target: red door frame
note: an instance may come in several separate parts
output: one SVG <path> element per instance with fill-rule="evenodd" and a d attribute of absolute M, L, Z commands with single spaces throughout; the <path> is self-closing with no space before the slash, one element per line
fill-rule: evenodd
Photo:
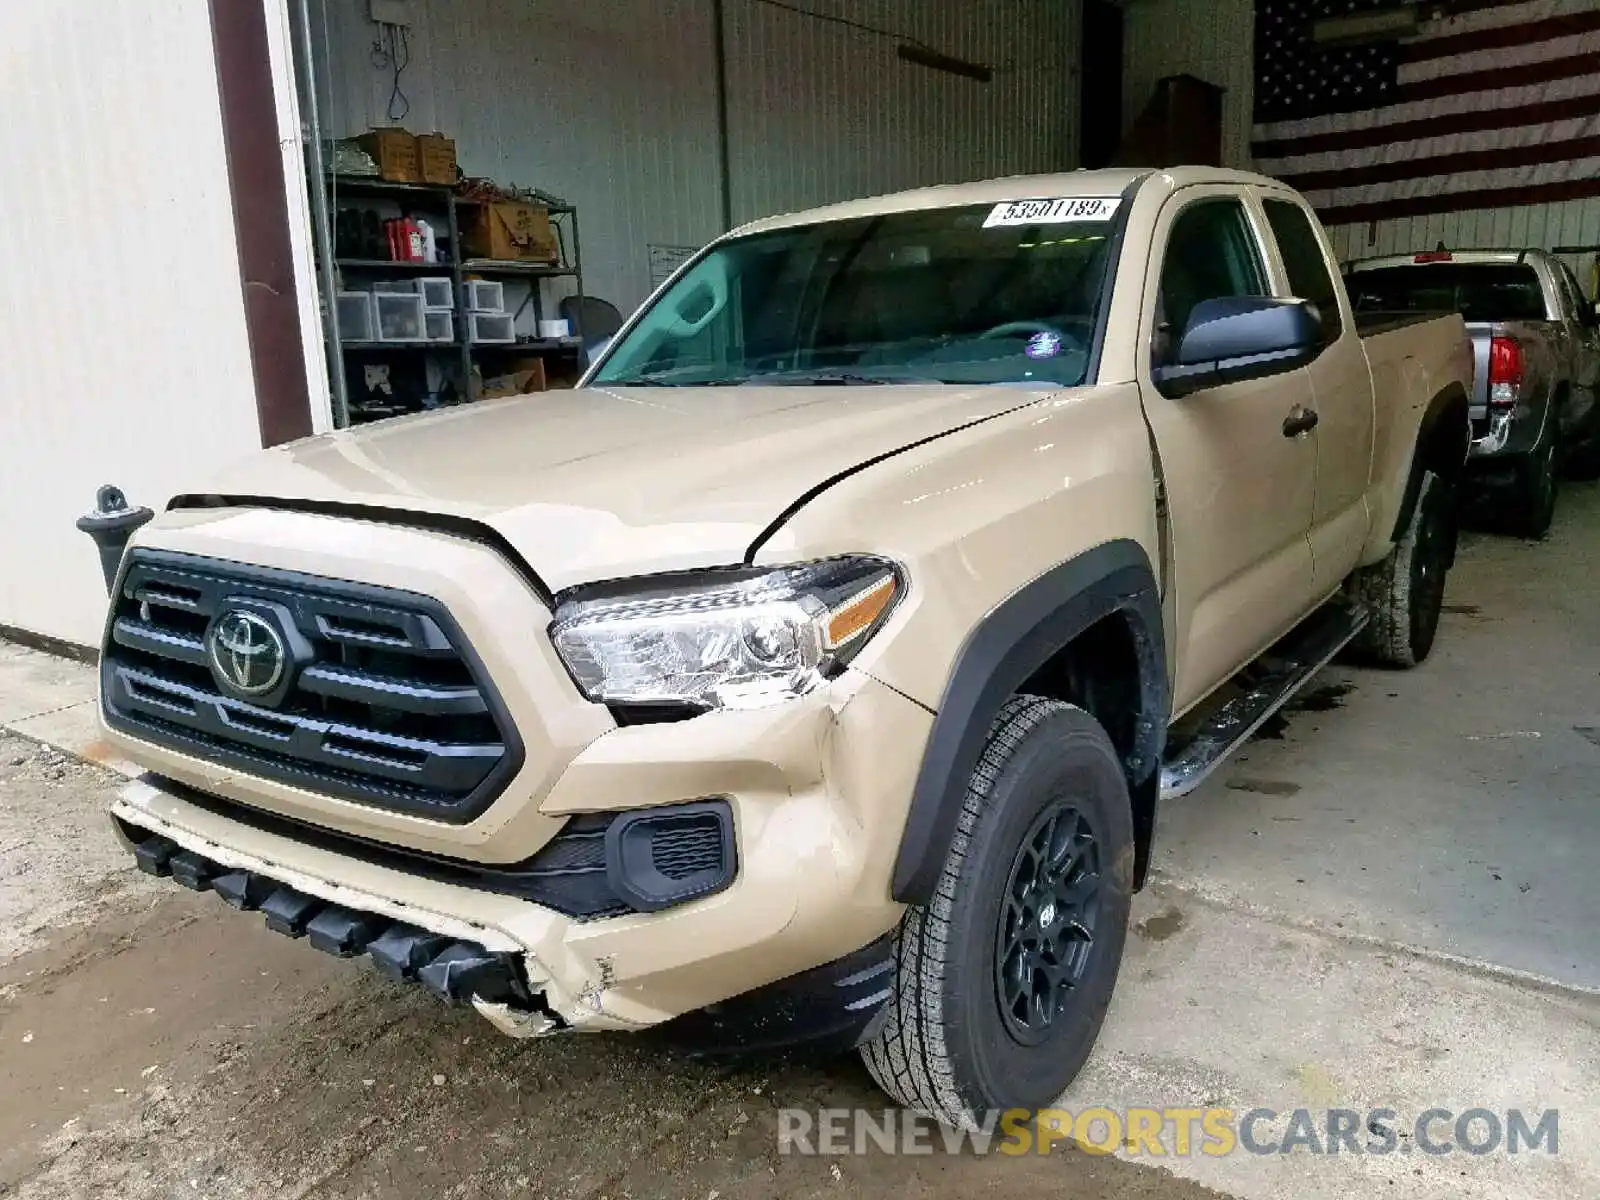
<path fill-rule="evenodd" d="M 267 37 L 266 7 L 262 0 L 209 0 L 227 163 L 261 441 L 265 448 L 311 434 L 313 426 L 291 242 L 287 193 Z"/>

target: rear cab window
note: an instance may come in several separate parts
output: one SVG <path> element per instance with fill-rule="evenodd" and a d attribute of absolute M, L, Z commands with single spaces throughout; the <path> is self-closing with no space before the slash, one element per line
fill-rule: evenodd
<path fill-rule="evenodd" d="M 1568 310 L 1562 314 L 1563 319 L 1580 320 L 1586 304 L 1582 290 L 1567 264 L 1555 259 L 1552 266 L 1556 276 L 1558 287 L 1563 296 L 1563 304 Z"/>
<path fill-rule="evenodd" d="M 1491 322 L 1515 320 L 1546 320 L 1546 298 L 1536 271 L 1529 264 L 1508 262 L 1438 262 L 1392 266 L 1352 272 L 1347 281 L 1352 305 L 1357 312 L 1459 312 L 1467 322 Z"/>
<path fill-rule="evenodd" d="M 1315 306 L 1321 327 L 1324 345 L 1330 345 L 1338 340 L 1343 331 L 1337 289 L 1327 262 L 1322 242 L 1306 211 L 1293 202 L 1279 199 L 1265 198 L 1263 207 L 1282 257 L 1291 291 L 1294 296 Z"/>

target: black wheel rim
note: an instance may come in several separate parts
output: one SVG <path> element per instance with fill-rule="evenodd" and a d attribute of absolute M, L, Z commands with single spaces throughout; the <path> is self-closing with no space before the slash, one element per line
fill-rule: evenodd
<path fill-rule="evenodd" d="M 1449 523 L 1451 519 L 1448 505 L 1436 500 L 1424 506 L 1412 555 L 1412 647 L 1415 654 L 1426 654 L 1434 638 L 1442 606 L 1449 550 Z"/>
<path fill-rule="evenodd" d="M 1009 1034 L 1024 1045 L 1037 1045 L 1069 1022 L 1062 1019 L 1092 957 L 1100 905 L 1099 846 L 1092 827 L 1082 813 L 1066 799 L 1053 802 L 1031 825 L 1015 856 L 1002 899 L 997 935 L 995 978 L 997 998 Z"/>

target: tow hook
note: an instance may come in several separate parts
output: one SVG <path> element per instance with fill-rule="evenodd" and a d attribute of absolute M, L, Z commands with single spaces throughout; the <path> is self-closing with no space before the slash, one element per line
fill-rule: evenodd
<path fill-rule="evenodd" d="M 92 537 L 98 549 L 108 595 L 112 591 L 127 544 L 134 532 L 152 519 L 154 514 L 148 507 L 131 508 L 121 488 L 108 484 L 98 488 L 94 510 L 76 520 L 76 527 Z"/>

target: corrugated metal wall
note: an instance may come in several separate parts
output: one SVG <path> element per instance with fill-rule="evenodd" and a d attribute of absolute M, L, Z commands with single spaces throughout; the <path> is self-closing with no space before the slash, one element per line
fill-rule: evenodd
<path fill-rule="evenodd" d="M 399 123 L 417 132 L 440 130 L 456 139 L 458 161 L 466 173 L 555 193 L 579 207 L 588 291 L 627 306 L 647 292 L 647 244 L 699 244 L 718 232 L 717 134 L 710 6 L 702 0 L 539 0 L 420 0 L 409 38 L 411 61 L 400 81 L 411 108 Z M 393 82 L 389 72 L 372 65 L 375 26 L 367 19 L 368 0 L 312 0 L 313 41 L 319 40 L 318 19 L 326 13 L 326 58 L 316 69 L 324 88 L 323 120 L 326 133 L 341 137 L 386 124 Z"/>
<path fill-rule="evenodd" d="M 420 0 L 402 85 L 412 107 L 401 123 L 416 131 L 441 130 L 453 135 L 464 171 L 562 194 L 580 209 L 588 291 L 629 308 L 649 292 L 648 244 L 699 245 L 721 231 L 712 8 L 711 0 Z M 1076 58 L 1078 6 L 1070 0 L 807 0 L 806 7 L 907 33 L 948 52 L 996 66 L 995 82 L 986 85 L 899 62 L 890 41 L 748 0 L 726 0 L 734 220 L 905 186 L 1072 166 L 1076 159 Z M 373 64 L 367 0 L 312 0 L 314 26 L 326 12 L 325 45 L 317 68 L 325 83 L 325 131 L 338 137 L 386 124 L 393 79 Z"/>
<path fill-rule="evenodd" d="M 1054 0 L 856 0 L 812 0 L 807 6 L 906 34 L 941 50 L 995 67 L 995 81 L 990 86 L 897 60 L 894 42 L 748 0 L 728 0 L 727 27 L 734 216 L 736 220 L 927 184 L 1069 168 L 1077 163 L 1077 52 L 1081 15 L 1078 4 Z"/>
<path fill-rule="evenodd" d="M 1366 225 L 1340 226 L 1329 231 L 1341 261 L 1374 256 L 1434 249 L 1441 242 L 1451 248 L 1539 247 L 1549 249 L 1559 246 L 1600 245 L 1600 201 L 1589 199 L 1505 209 L 1476 211 L 1378 222 L 1374 228 Z M 1592 254 L 1566 258 L 1585 288 L 1593 295 Z"/>
<path fill-rule="evenodd" d="M 6 239 L 5 269 L 0 269 L 0 608 L 0 623 L 84 643 L 98 643 L 106 599 L 93 546 L 72 525 L 102 482 L 118 482 L 135 501 L 157 506 L 204 471 L 260 446 L 206 0 L 59 0 L 0 5 L 0 157 L 5 173 L 0 218 Z"/>
<path fill-rule="evenodd" d="M 1251 169 L 1250 136 L 1254 90 L 1253 50 L 1254 0 L 1131 0 L 1125 11 L 1123 118 L 1125 130 L 1133 124 L 1153 95 L 1156 81 L 1169 75 L 1189 74 L 1225 88 L 1223 145 L 1224 165 Z"/>

